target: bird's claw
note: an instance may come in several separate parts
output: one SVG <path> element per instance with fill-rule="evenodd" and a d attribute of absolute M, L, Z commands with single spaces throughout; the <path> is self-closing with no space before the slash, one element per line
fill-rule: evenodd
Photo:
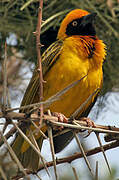
<path fill-rule="evenodd" d="M 86 122 L 88 127 L 96 127 L 95 124 L 90 118 L 86 117 L 83 117 L 79 120 L 84 121 Z"/>
<path fill-rule="evenodd" d="M 54 112 L 53 111 L 52 115 L 58 118 L 58 122 L 64 123 L 68 123 L 68 118 L 64 115 L 62 113 Z M 60 130 L 61 130 L 65 127 L 61 126 L 59 127 L 55 127 L 55 129 Z"/>
<path fill-rule="evenodd" d="M 94 127 L 95 128 L 96 127 L 95 124 L 90 118 L 86 117 L 83 117 L 79 120 L 84 121 L 86 122 L 88 127 Z M 85 138 L 89 136 L 91 134 L 92 130 L 88 130 L 88 133 L 85 137 Z"/>

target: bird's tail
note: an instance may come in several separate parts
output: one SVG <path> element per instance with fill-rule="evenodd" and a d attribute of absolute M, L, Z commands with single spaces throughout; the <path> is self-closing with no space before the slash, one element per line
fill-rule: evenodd
<path fill-rule="evenodd" d="M 26 168 L 27 168 L 34 171 L 38 169 L 39 161 L 39 157 L 38 155 L 33 149 L 24 139 L 21 135 L 18 134 L 15 139 L 12 145 L 12 148 L 20 161 L 25 169 Z M 43 136 L 40 135 L 40 136 L 36 138 L 37 143 L 39 147 L 39 149 L 41 149 L 43 141 Z"/>

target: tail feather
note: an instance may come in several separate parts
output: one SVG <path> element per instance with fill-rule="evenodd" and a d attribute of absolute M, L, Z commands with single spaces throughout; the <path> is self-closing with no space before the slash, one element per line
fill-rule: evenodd
<path fill-rule="evenodd" d="M 40 158 L 39 160 L 39 155 L 35 152 L 31 146 L 30 145 L 26 152 L 22 153 L 20 153 L 18 158 L 19 158 L 22 163 L 22 165 L 25 167 L 23 168 L 27 168 L 33 171 L 36 171 L 38 169 Z M 43 137 L 41 136 L 37 141 L 37 143 L 40 149 L 41 149 L 43 141 Z"/>
<path fill-rule="evenodd" d="M 12 147 L 18 158 L 22 164 L 24 168 L 27 168 L 33 171 L 36 171 L 38 168 L 40 159 L 39 158 L 38 154 L 34 151 L 32 147 L 30 145 L 29 147 L 26 151 L 22 153 L 21 148 L 22 150 L 22 146 L 24 142 L 24 138 L 19 135 L 18 135 L 15 140 L 15 141 L 12 146 Z M 38 145 L 40 149 L 41 149 L 43 141 L 43 136 L 40 136 L 39 140 L 38 138 L 37 141 Z"/>
<path fill-rule="evenodd" d="M 17 156 L 19 156 L 21 148 L 23 144 L 24 140 L 22 136 L 18 134 L 17 134 L 15 139 L 12 145 L 12 148 Z"/>

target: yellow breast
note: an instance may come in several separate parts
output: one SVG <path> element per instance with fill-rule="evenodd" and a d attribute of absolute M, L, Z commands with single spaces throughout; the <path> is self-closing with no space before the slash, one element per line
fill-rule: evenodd
<path fill-rule="evenodd" d="M 75 37 L 68 37 L 64 42 L 62 51 L 60 56 L 58 60 L 57 61 L 47 73 L 44 78 L 46 82 L 44 85 L 44 100 L 48 99 L 50 97 L 66 87 L 73 82 L 80 79 L 86 75 L 87 75 L 84 79 L 71 89 L 56 102 L 55 102 L 49 107 L 52 112 L 60 112 L 64 114 L 64 115 L 68 117 L 86 100 L 97 88 L 101 88 L 102 84 L 102 76 L 103 78 L 102 69 L 102 59 L 96 55 L 95 54 L 92 58 L 88 58 L 82 43 L 80 39 Z M 90 105 L 94 98 L 94 96 L 91 101 L 86 105 L 82 111 L 85 111 L 89 105 Z M 82 112 L 78 115 L 80 116 Z"/>
<path fill-rule="evenodd" d="M 75 81 L 79 80 L 86 75 L 88 75 L 86 77 L 75 86 L 71 89 L 65 94 L 57 101 L 51 104 L 49 108 L 52 112 L 58 112 L 63 113 L 66 117 L 70 117 L 70 116 L 82 103 L 86 101 L 89 96 L 98 88 L 101 88 L 102 84 L 103 75 L 102 70 L 102 65 L 105 54 L 104 46 L 105 46 L 101 40 L 97 40 L 95 43 L 95 52 L 91 59 L 88 56 L 88 52 L 87 45 L 85 48 L 85 40 L 83 43 L 81 38 L 77 37 L 70 37 L 65 40 L 64 41 L 62 50 L 61 54 L 59 58 L 56 62 L 49 70 L 45 75 L 43 79 L 47 82 L 44 85 L 44 100 L 48 99 L 50 97 L 66 87 Z M 77 117 L 80 117 L 81 113 L 85 111 L 93 101 L 96 94 L 95 94 L 90 101 L 89 101 L 78 115 Z M 26 142 L 24 142 L 22 146 L 21 151 L 22 153 L 26 151 L 30 145 Z M 41 131 L 45 132 L 47 128 L 45 125 Z M 34 138 L 38 139 L 41 135 L 40 133 Z M 30 134 L 28 130 L 26 134 Z M 90 43 L 90 38 L 89 41 Z"/>

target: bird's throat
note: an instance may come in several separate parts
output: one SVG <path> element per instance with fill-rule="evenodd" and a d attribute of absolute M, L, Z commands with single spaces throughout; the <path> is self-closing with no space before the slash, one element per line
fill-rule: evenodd
<path fill-rule="evenodd" d="M 97 38 L 94 36 L 80 36 L 80 40 L 84 48 L 86 54 L 89 59 L 93 57 L 94 54 L 96 49 L 95 44 L 95 42 Z"/>

